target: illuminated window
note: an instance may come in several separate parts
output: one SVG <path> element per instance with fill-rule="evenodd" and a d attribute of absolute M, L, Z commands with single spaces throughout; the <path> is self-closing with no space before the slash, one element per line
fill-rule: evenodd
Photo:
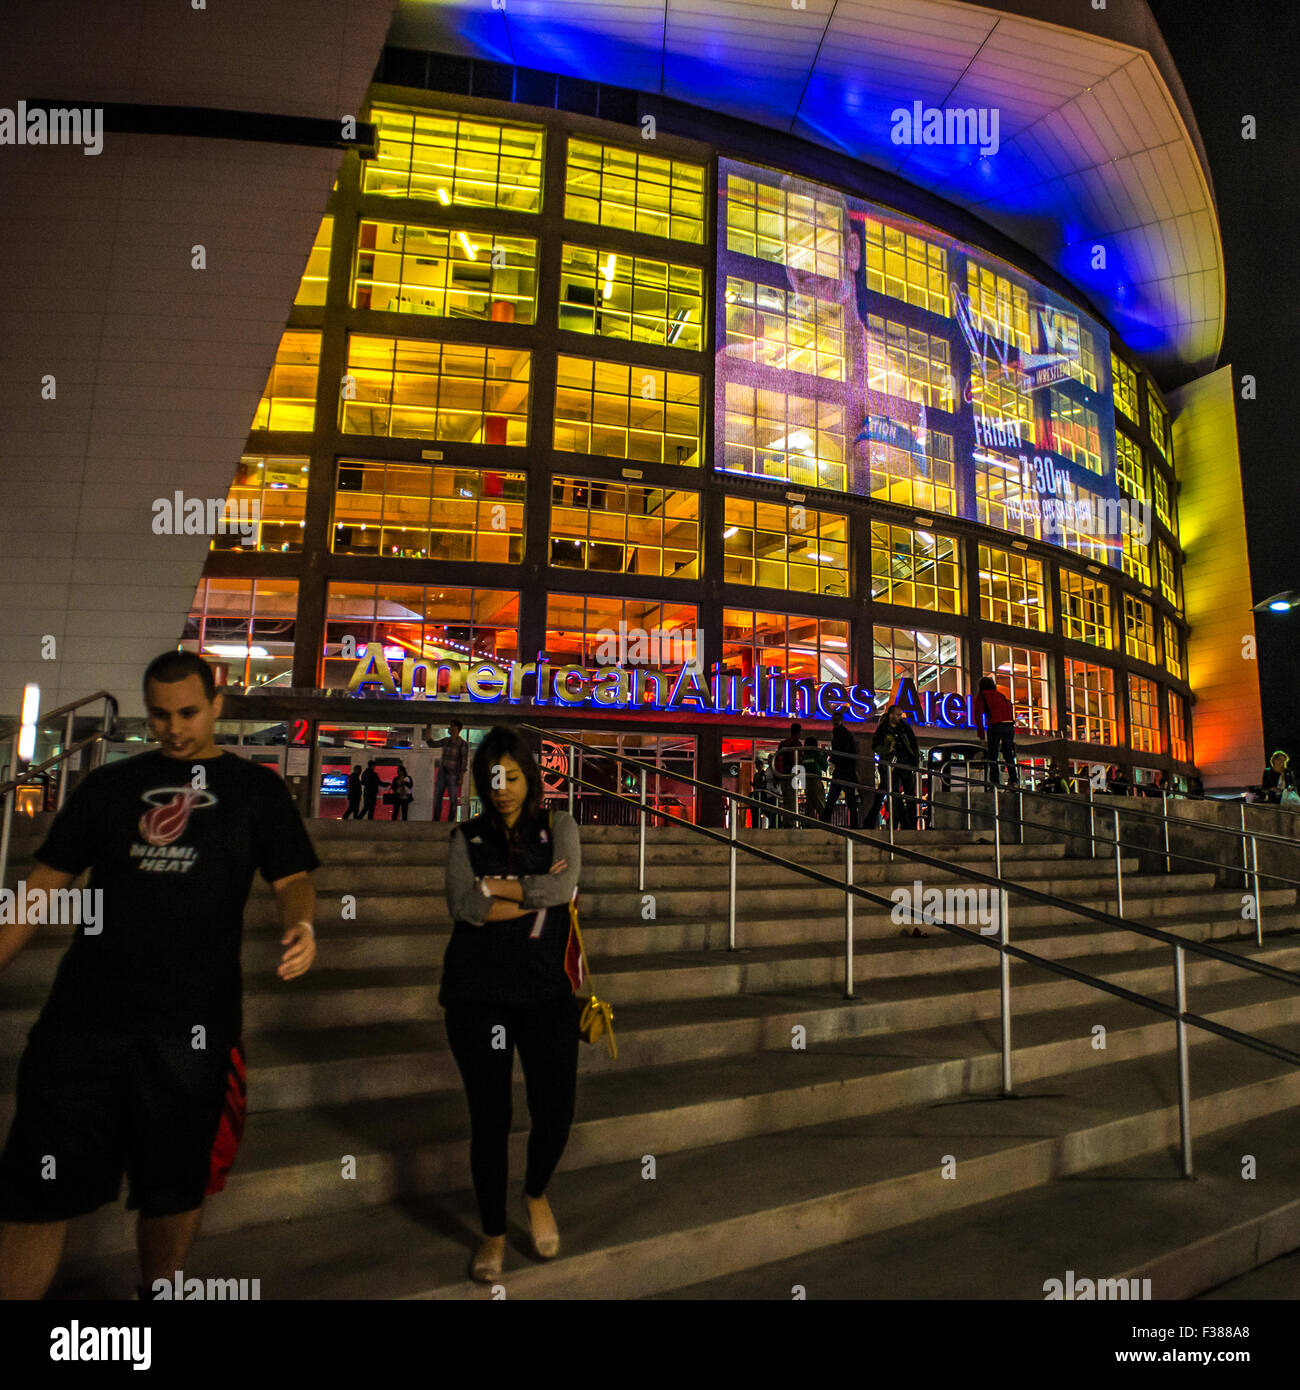
<path fill-rule="evenodd" d="M 1046 425 L 1046 441 L 1048 446 L 1097 474 L 1102 474 L 1101 436 L 1098 413 L 1053 388 L 1050 392 L 1050 418 Z"/>
<path fill-rule="evenodd" d="M 333 217 L 326 215 L 321 222 L 293 304 L 307 306 L 322 305 L 326 302 L 333 223 Z"/>
<path fill-rule="evenodd" d="M 1158 562 L 1158 576 L 1161 593 L 1173 606 L 1181 611 L 1178 589 L 1178 580 L 1171 549 L 1163 540 L 1156 540 L 1156 547 Z"/>
<path fill-rule="evenodd" d="M 869 216 L 859 218 L 855 216 L 851 219 L 853 227 L 861 227 L 864 233 L 867 284 L 870 289 L 946 317 L 950 314 L 947 253 L 943 247 Z"/>
<path fill-rule="evenodd" d="M 844 514 L 811 510 L 801 505 L 791 506 L 726 497 L 723 538 L 725 582 L 841 596 L 848 594 L 848 518 Z"/>
<path fill-rule="evenodd" d="M 251 428 L 279 431 L 311 431 L 314 427 L 321 338 L 320 332 L 290 330 L 283 334 L 265 390 L 257 408 Z"/>
<path fill-rule="evenodd" d="M 977 331 L 984 332 L 1004 343 L 1017 347 L 1024 353 L 1032 352 L 1028 291 L 987 267 L 977 265 L 967 258 L 967 290 L 971 318 Z"/>
<path fill-rule="evenodd" d="M 1032 481 L 1023 471 L 1019 462 L 976 447 L 973 453 L 975 480 L 976 518 L 981 523 L 1030 538 L 1042 538 L 1043 522 L 1040 502 Z"/>
<path fill-rule="evenodd" d="M 347 373 L 355 382 L 355 400 L 345 396 L 341 404 L 343 433 L 440 439 L 462 443 L 524 446 L 527 440 L 531 355 L 524 350 L 358 335 L 349 336 Z"/>
<path fill-rule="evenodd" d="M 1151 580 L 1150 547 L 1141 541 L 1141 529 L 1133 517 L 1126 513 L 1121 518 L 1123 531 L 1122 542 L 1121 569 L 1124 573 L 1137 580 L 1142 586 L 1150 586 Z"/>
<path fill-rule="evenodd" d="M 972 361 L 970 384 L 975 422 L 977 447 L 1018 448 L 1025 445 L 1033 445 L 1039 440 L 1033 393 L 1020 390 L 1020 376 L 1013 368 L 1009 373 L 996 358 L 981 357 Z M 995 441 L 996 421 L 1010 422 L 1014 427 L 1014 437 L 1006 445 Z"/>
<path fill-rule="evenodd" d="M 1079 347 L 1077 358 L 1067 358 L 1068 375 L 1094 391 L 1098 390 L 1096 343 L 1093 334 L 1080 325 L 1076 316 L 1063 314 L 1059 311 L 1053 311 L 1055 317 L 1069 327 L 1071 332 L 1077 333 Z"/>
<path fill-rule="evenodd" d="M 987 621 L 1013 625 L 1026 630 L 1050 631 L 1045 582 L 1042 563 L 1021 553 L 980 545 L 978 549 L 981 615 Z"/>
<path fill-rule="evenodd" d="M 1152 606 L 1126 593 L 1123 597 L 1125 624 L 1125 646 L 1129 656 L 1152 664 L 1156 662 L 1156 636 Z"/>
<path fill-rule="evenodd" d="M 869 439 L 869 483 L 871 495 L 898 505 L 955 516 L 957 508 L 952 435 L 928 429 L 923 450 L 914 444 L 907 448 L 907 433 L 900 435 L 905 443 L 897 444 L 874 438 Z M 891 432 L 891 422 L 885 421 L 882 435 Z"/>
<path fill-rule="evenodd" d="M 845 381 L 845 339 L 842 304 L 729 276 L 726 291 L 726 353 L 732 358 L 780 370 L 798 371 L 833 381 Z"/>
<path fill-rule="evenodd" d="M 1068 738 L 1076 741 L 1112 745 L 1116 744 L 1117 734 L 1114 673 L 1109 669 L 1066 658 L 1066 675 Z"/>
<path fill-rule="evenodd" d="M 896 690 L 899 680 L 905 677 L 913 681 L 918 692 L 963 693 L 965 685 L 961 639 L 949 634 L 876 625 L 873 629 L 873 666 L 874 688 L 878 700 Z"/>
<path fill-rule="evenodd" d="M 844 409 L 838 404 L 730 382 L 726 383 L 723 469 L 791 482 L 799 485 L 842 491 L 846 489 Z"/>
<path fill-rule="evenodd" d="M 1109 650 L 1112 645 L 1112 626 L 1110 588 L 1104 582 L 1062 567 L 1059 572 L 1062 627 L 1065 637 Z"/>
<path fill-rule="evenodd" d="M 1055 725 L 1051 711 L 1048 652 L 985 641 L 982 645 L 983 672 L 996 678 L 998 686 L 1010 699 L 1015 712 L 1015 722 L 1018 727 L 1032 733 L 1055 733 Z"/>
<path fill-rule="evenodd" d="M 555 450 L 653 462 L 697 466 L 701 441 L 700 376 L 563 355 L 558 358 L 554 437 Z"/>
<path fill-rule="evenodd" d="M 927 406 L 948 411 L 955 409 L 955 385 L 952 377 L 948 341 L 944 338 L 886 320 L 881 316 L 869 315 L 867 327 L 867 361 L 868 385 L 870 389 L 902 400 L 924 402 Z"/>
<path fill-rule="evenodd" d="M 1163 652 L 1165 669 L 1176 678 L 1183 679 L 1185 669 L 1182 654 L 1182 645 L 1181 636 L 1175 623 L 1169 617 L 1163 617 Z"/>
<path fill-rule="evenodd" d="M 794 191 L 756 182 L 728 174 L 726 196 L 727 250 L 769 261 L 838 281 L 842 276 L 842 206 L 831 195 L 824 199 L 815 192 Z"/>
<path fill-rule="evenodd" d="M 181 648 L 205 657 L 216 669 L 217 683 L 248 688 L 269 684 L 291 685 L 298 597 L 298 580 L 217 578 L 200 579 L 183 632 Z"/>
<path fill-rule="evenodd" d="M 498 208 L 521 212 L 539 212 L 542 204 L 543 127 L 493 121 L 444 113 L 429 113 L 376 106 L 371 114 L 379 136 L 376 157 L 363 160 L 361 193 L 434 200 L 447 205 Z"/>
<path fill-rule="evenodd" d="M 1060 545 L 1084 558 L 1109 565 L 1114 564 L 1114 551 L 1120 545 L 1105 528 L 1114 524 L 1113 499 L 1104 498 L 1084 487 L 1076 480 L 1074 491 L 1073 506 L 1068 499 L 1057 514 Z"/>
<path fill-rule="evenodd" d="M 871 522 L 872 598 L 880 602 L 959 616 L 964 611 L 959 542 L 955 537 L 881 522 Z"/>
<path fill-rule="evenodd" d="M 1171 489 L 1159 467 L 1152 469 L 1152 477 L 1156 514 L 1159 520 L 1173 533 L 1178 534 L 1173 510 Z"/>
<path fill-rule="evenodd" d="M 1191 750 L 1188 737 L 1184 700 L 1180 696 L 1170 691 L 1169 695 L 1170 751 L 1174 760 L 1185 763 L 1191 761 Z"/>
<path fill-rule="evenodd" d="M 1159 725 L 1158 687 L 1154 681 L 1130 674 L 1128 678 L 1129 698 L 1129 746 L 1136 752 L 1163 753 L 1164 747 Z"/>
<path fill-rule="evenodd" d="M 722 670 L 748 678 L 771 667 L 786 678 L 825 682 L 843 683 L 849 680 L 849 625 L 846 621 L 726 608 L 723 612 Z"/>
<path fill-rule="evenodd" d="M 699 571 L 699 493 L 575 477 L 553 477 L 551 487 L 550 562 L 553 566 L 595 571 L 696 579 Z"/>
<path fill-rule="evenodd" d="M 1145 478 L 1145 469 L 1141 449 L 1121 431 L 1116 432 L 1117 451 L 1117 479 L 1130 497 L 1140 501 L 1147 501 L 1148 495 Z"/>
<path fill-rule="evenodd" d="M 455 228 L 440 228 L 365 220 L 361 221 L 351 293 L 352 307 L 366 310 L 505 322 L 533 323 L 535 319 L 537 242 L 533 239 Z"/>
<path fill-rule="evenodd" d="M 1137 379 L 1137 373 L 1112 352 L 1111 359 L 1114 405 L 1135 425 L 1140 425 Z"/>
<path fill-rule="evenodd" d="M 603 249 L 569 245 L 563 246 L 559 308 L 560 328 L 596 336 L 697 350 L 702 346 L 704 275 L 701 269 Z"/>
<path fill-rule="evenodd" d="M 553 668 L 569 664 L 594 668 L 619 665 L 626 667 L 645 666 L 669 672 L 690 664 L 702 666 L 701 635 L 698 629 L 698 610 L 694 604 L 652 599 L 557 594 L 546 597 L 546 653 Z M 671 687 L 664 687 L 657 703 L 665 703 Z"/>
<path fill-rule="evenodd" d="M 404 462 L 345 459 L 338 463 L 331 548 L 337 554 L 518 564 L 523 559 L 525 475 Z"/>
<path fill-rule="evenodd" d="M 372 642 L 381 651 L 396 685 L 404 662 L 411 659 L 413 684 L 429 693 L 449 686 L 447 665 L 486 660 L 504 664 L 518 660 L 519 592 L 515 591 L 435 585 L 375 584 L 335 581 L 328 585 L 322 687 L 346 688 L 360 657 L 368 656 Z M 357 656 L 344 656 L 346 649 L 355 650 Z"/>
<path fill-rule="evenodd" d="M 1171 463 L 1168 435 L 1168 415 L 1158 399 L 1152 387 L 1148 384 L 1147 394 L 1149 431 L 1153 442 L 1163 458 Z"/>
<path fill-rule="evenodd" d="M 704 239 L 704 165 L 571 137 L 567 149 L 565 218 L 700 244 Z"/>
<path fill-rule="evenodd" d="M 301 550 L 305 521 L 309 457 L 246 455 L 241 457 L 235 479 L 228 493 L 225 532 L 214 536 L 209 548 L 215 551 L 226 550 L 297 552 Z M 244 525 L 250 528 L 251 538 L 246 537 Z"/>

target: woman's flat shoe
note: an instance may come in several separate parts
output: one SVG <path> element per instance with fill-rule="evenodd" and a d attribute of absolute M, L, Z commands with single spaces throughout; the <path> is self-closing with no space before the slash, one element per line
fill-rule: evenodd
<path fill-rule="evenodd" d="M 495 1283 L 501 1279 L 504 1259 L 504 1241 L 494 1250 L 485 1241 L 472 1259 L 469 1269 L 469 1276 L 473 1281 L 483 1283 Z"/>
<path fill-rule="evenodd" d="M 531 1208 L 525 1196 L 525 1206 L 529 1221 L 529 1228 L 534 1252 L 539 1259 L 546 1260 L 553 1259 L 558 1255 L 560 1244 L 558 1232 L 554 1231 L 539 1235 L 533 1231 Z"/>

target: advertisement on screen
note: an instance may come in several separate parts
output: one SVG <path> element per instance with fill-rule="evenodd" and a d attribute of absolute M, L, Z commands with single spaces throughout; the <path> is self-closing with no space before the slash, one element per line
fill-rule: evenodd
<path fill-rule="evenodd" d="M 932 515 L 956 516 L 1059 546 L 1103 563 L 1118 565 L 1126 516 L 1117 480 L 1108 333 L 1076 306 L 1001 260 L 894 211 L 791 176 L 725 159 L 719 167 L 719 227 L 716 469 L 812 488 L 855 493 Z"/>

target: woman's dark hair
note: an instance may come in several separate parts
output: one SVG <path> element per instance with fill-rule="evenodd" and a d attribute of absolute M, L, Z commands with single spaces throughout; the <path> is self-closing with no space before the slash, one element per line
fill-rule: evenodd
<path fill-rule="evenodd" d="M 540 772 L 530 744 L 516 727 L 502 723 L 491 727 L 475 751 L 472 767 L 475 788 L 482 805 L 483 813 L 503 829 L 502 818 L 492 802 L 492 768 L 507 756 L 516 762 L 525 776 L 528 789 L 521 812 L 521 820 L 536 819 L 541 813 L 543 790 Z"/>
<path fill-rule="evenodd" d="M 986 675 L 981 678 L 978 686 L 979 690 L 983 691 L 996 689 L 996 682 L 994 678 Z"/>

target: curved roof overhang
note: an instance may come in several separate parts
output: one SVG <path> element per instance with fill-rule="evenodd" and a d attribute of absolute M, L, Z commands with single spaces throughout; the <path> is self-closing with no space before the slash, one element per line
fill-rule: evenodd
<path fill-rule="evenodd" d="M 1097 11 L 1078 4 L 1086 29 L 1053 22 L 1052 0 L 976 5 L 960 0 L 803 0 L 661 0 L 400 0 L 389 44 L 537 69 L 636 89 L 788 132 L 895 175 L 977 216 L 1054 268 L 1098 307 L 1127 346 L 1167 385 L 1213 368 L 1225 326 L 1223 251 L 1207 161 L 1180 81 L 1145 0 Z M 895 111 L 930 108 L 998 111 L 997 144 L 895 144 Z"/>

